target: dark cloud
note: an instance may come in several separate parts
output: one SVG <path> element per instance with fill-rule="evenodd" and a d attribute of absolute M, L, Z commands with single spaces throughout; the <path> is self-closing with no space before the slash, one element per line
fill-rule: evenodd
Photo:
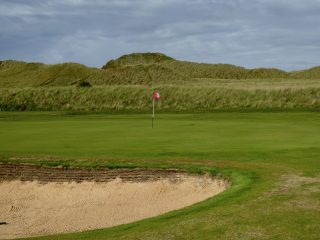
<path fill-rule="evenodd" d="M 318 56 L 320 51 L 320 0 L 310 0 L 306 1 L 294 0 L 164 0 L 52 0 L 0 0 L 0 59 L 18 59 L 30 61 L 43 61 L 49 63 L 72 61 L 83 63 L 90 66 L 101 66 L 108 60 L 127 53 L 136 52 L 160 51 L 178 59 L 216 63 L 220 62 L 240 65 L 248 67 L 277 67 L 289 70 L 305 68 L 320 64 Z"/>

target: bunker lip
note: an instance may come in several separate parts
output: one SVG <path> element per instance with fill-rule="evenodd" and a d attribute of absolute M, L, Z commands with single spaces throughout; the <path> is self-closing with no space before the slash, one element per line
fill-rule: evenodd
<path fill-rule="evenodd" d="M 7 224 L 0 225 L 1 239 L 8 239 L 48 235 L 60 233 L 76 232 L 114 226 L 156 216 L 167 212 L 185 207 L 209 198 L 223 191 L 229 186 L 229 182 L 221 178 L 215 178 L 207 174 L 200 175 L 188 174 L 182 170 L 171 169 L 167 170 L 155 169 L 97 169 L 79 168 L 45 167 L 27 164 L 7 164 L 0 164 L 0 216 Z"/>
<path fill-rule="evenodd" d="M 77 168 L 55 167 L 51 167 L 29 164 L 0 163 L 0 181 L 10 181 L 15 180 L 26 181 L 53 182 L 73 182 L 71 181 L 80 182 L 84 181 L 107 182 L 120 178 L 123 182 L 129 182 L 152 181 L 164 179 L 172 179 L 170 180 L 178 179 L 186 175 L 186 171 L 174 169 L 164 169 L 128 168 L 117 168 L 113 169 L 99 168 Z"/>

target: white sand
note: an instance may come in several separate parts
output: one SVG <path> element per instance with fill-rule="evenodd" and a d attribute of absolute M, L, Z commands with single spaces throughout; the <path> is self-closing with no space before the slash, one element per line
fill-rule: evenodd
<path fill-rule="evenodd" d="M 165 213 L 173 210 L 185 207 L 206 199 L 219 193 L 227 187 L 227 182 L 222 180 L 215 180 L 207 176 L 187 176 L 187 175 L 176 181 L 167 180 L 132 182 L 123 182 L 119 179 L 108 182 L 100 183 L 93 182 L 71 183 L 56 183 L 52 182 L 44 184 L 36 182 L 30 182 L 10 181 L 0 182 L 0 222 L 4 221 L 8 223 L 7 225 L 0 225 L 0 239 L 7 239 L 14 238 L 46 235 L 60 233 L 81 231 L 108 227 L 131 222 Z"/>

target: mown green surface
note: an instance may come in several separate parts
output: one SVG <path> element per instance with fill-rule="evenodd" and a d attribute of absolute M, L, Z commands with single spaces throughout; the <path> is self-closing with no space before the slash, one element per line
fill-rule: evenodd
<path fill-rule="evenodd" d="M 190 169 L 194 171 L 205 169 L 216 169 L 230 178 L 233 184 L 231 188 L 218 196 L 196 205 L 155 218 L 113 228 L 48 237 L 38 239 L 282 239 L 318 239 L 320 232 L 320 113 L 313 112 L 269 113 L 223 113 L 201 114 L 158 114 L 152 130 L 150 115 L 71 114 L 58 112 L 11 113 L 1 112 L 0 117 L 0 155 L 2 161 L 11 161 L 45 163 L 49 165 L 95 166 L 114 166 L 177 167 Z"/>

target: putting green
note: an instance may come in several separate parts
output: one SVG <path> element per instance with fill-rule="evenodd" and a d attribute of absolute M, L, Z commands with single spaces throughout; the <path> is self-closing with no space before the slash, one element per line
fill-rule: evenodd
<path fill-rule="evenodd" d="M 35 162 L 39 163 L 90 166 L 122 166 L 173 167 L 184 168 L 194 171 L 216 168 L 233 181 L 233 186 L 223 193 L 209 200 L 191 207 L 158 217 L 131 224 L 108 229 L 50 237 L 45 239 L 207 239 L 315 239 L 320 235 L 320 225 L 318 220 L 320 216 L 320 113 L 312 112 L 266 113 L 223 113 L 201 114 L 158 114 L 152 130 L 150 115 L 126 115 L 84 114 L 80 115 L 56 112 L 36 113 L 0 113 L 0 156 L 3 161 Z"/>

